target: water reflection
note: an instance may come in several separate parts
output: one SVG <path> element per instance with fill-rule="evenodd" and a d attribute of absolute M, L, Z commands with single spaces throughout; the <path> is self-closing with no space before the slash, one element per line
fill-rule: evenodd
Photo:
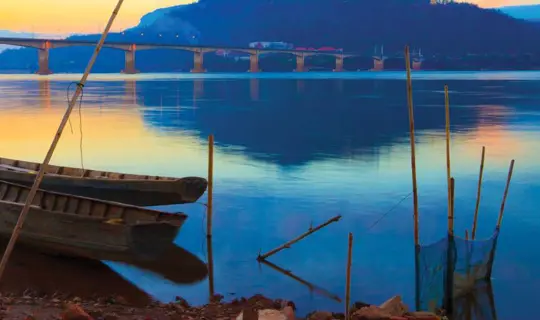
<path fill-rule="evenodd" d="M 46 79 L 38 82 L 39 84 L 39 95 L 41 103 L 42 108 L 46 108 L 47 109 L 51 108 L 51 104 L 50 85 L 50 81 Z"/>
<path fill-rule="evenodd" d="M 267 76 L 223 79 L 209 74 L 205 79 L 179 75 L 177 80 L 157 81 L 149 75 L 132 77 L 130 82 L 115 78 L 92 81 L 85 87 L 82 114 L 85 165 L 95 169 L 178 176 L 195 175 L 206 176 L 207 157 L 206 140 L 210 132 L 216 136 L 215 168 L 214 259 L 215 292 L 231 297 L 259 293 L 294 300 L 301 313 L 317 308 L 342 311 L 342 304 L 317 294 L 311 295 L 305 284 L 257 263 L 255 257 L 261 248 L 275 247 L 304 231 L 309 224 L 339 213 L 343 220 L 272 258 L 275 265 L 292 269 L 296 275 L 338 296 L 344 291 L 347 232 L 355 232 L 352 299 L 381 304 L 391 295 L 402 294 L 411 307 L 414 288 L 412 222 L 412 203 L 406 200 L 372 229 L 366 230 L 410 191 L 410 167 L 405 87 L 402 78 L 385 74 L 369 77 L 359 73 L 359 80 L 343 74 L 343 80 L 323 79 L 317 74 L 278 79 Z M 447 75 L 430 75 L 414 82 L 420 212 L 421 242 L 427 243 L 440 239 L 446 230 L 446 194 L 443 87 L 446 82 L 450 87 L 452 126 L 452 169 L 456 179 L 456 233 L 461 234 L 472 225 L 481 146 L 486 145 L 487 150 L 478 235 L 491 234 L 498 212 L 509 160 L 516 157 L 516 165 L 494 268 L 493 287 L 499 298 L 497 312 L 501 320 L 530 314 L 534 293 L 540 282 L 535 272 L 540 266 L 540 245 L 531 242 L 540 224 L 537 214 L 538 200 L 536 196 L 540 191 L 537 136 L 540 129 L 538 81 L 439 81 Z M 69 82 L 50 80 L 47 90 L 40 90 L 39 82 L 16 79 L 0 82 L 0 154 L 7 157 L 41 161 L 66 107 L 65 90 Z M 166 301 L 180 295 L 197 304 L 208 300 L 209 279 L 187 286 L 149 276 L 149 272 L 108 261 L 114 270 L 156 298 Z M 196 204 L 164 209 L 185 212 L 190 216 L 176 242 L 206 262 L 204 207 Z M 79 166 L 78 112 L 72 115 L 73 134 L 67 129 L 51 162 L 64 165 Z M 48 108 L 43 107 L 44 96 L 51 102 Z"/>
<path fill-rule="evenodd" d="M 127 302 L 137 305 L 147 305 L 151 299 L 144 291 L 124 279 L 105 265 L 97 261 L 90 261 L 78 259 L 60 258 L 45 255 L 24 246 L 18 245 L 11 257 L 5 272 L 1 286 L 2 292 L 21 294 L 27 290 L 32 290 L 49 296 L 56 293 L 69 294 L 82 298 L 107 297 L 119 295 L 125 298 Z M 0 247 L 5 248 L 7 241 L 2 240 Z"/>

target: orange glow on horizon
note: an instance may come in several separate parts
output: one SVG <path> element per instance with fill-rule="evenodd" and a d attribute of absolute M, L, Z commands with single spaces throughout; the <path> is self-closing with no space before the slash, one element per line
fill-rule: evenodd
<path fill-rule="evenodd" d="M 6 30 L 20 32 L 28 32 L 62 34 L 77 33 L 93 33 L 102 32 L 116 4 L 116 1 L 104 0 L 80 1 L 50 0 L 45 1 L 39 0 L 9 1 L 0 1 L 0 30 Z M 147 13 L 159 8 L 192 3 L 194 0 L 178 0 L 140 1 L 125 1 L 113 25 L 112 30 L 117 31 L 132 27 L 138 24 L 141 17 Z"/>

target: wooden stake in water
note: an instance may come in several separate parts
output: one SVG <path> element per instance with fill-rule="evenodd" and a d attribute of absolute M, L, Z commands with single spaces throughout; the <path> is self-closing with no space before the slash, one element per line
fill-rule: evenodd
<path fill-rule="evenodd" d="M 451 214 L 452 218 L 454 216 L 455 200 L 455 179 L 452 177 L 451 176 L 450 182 L 450 186 L 451 204 Z M 450 235 L 453 235 L 453 233 L 450 233 Z"/>
<path fill-rule="evenodd" d="M 213 206 L 213 176 L 214 136 L 210 134 L 208 141 L 208 170 L 207 207 L 207 242 L 208 260 L 207 264 L 209 277 L 209 302 L 211 302 L 214 295 L 214 284 L 213 261 L 212 236 L 212 228 Z"/>
<path fill-rule="evenodd" d="M 353 234 L 349 232 L 348 239 L 348 256 L 346 274 L 346 281 L 345 310 L 346 320 L 350 320 L 350 296 L 351 276 L 352 254 L 353 238 Z"/>
<path fill-rule="evenodd" d="M 499 229 L 502 222 L 506 199 L 508 194 L 509 187 L 513 172 L 514 164 L 515 160 L 511 160 L 509 171 L 508 175 L 505 189 L 502 202 L 501 204 L 500 211 L 498 219 L 496 228 Z"/>
<path fill-rule="evenodd" d="M 419 245 L 419 232 L 418 201 L 416 172 L 415 144 L 414 123 L 414 113 L 413 106 L 412 89 L 411 70 L 409 46 L 406 46 L 405 49 L 406 71 L 407 77 L 407 96 L 409 116 L 410 141 L 411 153 L 411 160 L 412 178 L 413 192 L 414 214 L 413 212 L 414 220 L 414 236 L 415 246 Z"/>
<path fill-rule="evenodd" d="M 475 210 L 473 222 L 472 232 L 471 236 L 472 240 L 474 240 L 476 236 L 477 224 L 478 215 L 481 196 L 481 190 L 483 174 L 485 157 L 485 146 L 483 146 L 482 149 L 481 160 L 479 176 L 477 192 L 477 196 Z"/>
<path fill-rule="evenodd" d="M 445 121 L 446 143 L 446 159 L 447 177 L 448 199 L 448 233 L 453 235 L 453 227 L 454 223 L 453 210 L 451 198 L 450 183 L 451 174 L 450 139 L 450 122 L 449 99 L 448 87 L 446 84 L 444 88 L 445 102 Z"/>
<path fill-rule="evenodd" d="M 214 152 L 214 136 L 210 134 L 208 141 L 208 182 L 207 193 L 208 191 L 207 198 L 207 237 L 212 237 L 212 225 L 213 203 L 213 174 Z"/>
<path fill-rule="evenodd" d="M 20 233 L 29 210 L 39 186 L 57 145 L 61 137 L 63 131 L 68 121 L 72 111 L 80 95 L 98 55 L 102 47 L 112 25 L 123 3 L 123 0 L 118 0 L 117 4 L 111 15 L 107 24 L 81 79 L 78 84 L 77 88 L 70 101 L 67 109 L 62 119 L 43 162 L 40 166 L 35 180 L 29 192 L 24 205 L 5 251 L 0 262 L 0 279 L 1 279 L 12 251 Z"/>

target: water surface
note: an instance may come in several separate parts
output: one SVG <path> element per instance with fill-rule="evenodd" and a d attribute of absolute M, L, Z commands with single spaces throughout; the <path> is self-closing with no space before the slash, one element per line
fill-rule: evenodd
<path fill-rule="evenodd" d="M 228 299 L 257 293 L 294 300 L 302 314 L 313 309 L 344 310 L 341 304 L 256 261 L 257 254 L 278 246 L 337 214 L 344 216 L 340 222 L 331 225 L 274 256 L 268 261 L 344 299 L 348 232 L 354 233 L 352 298 L 377 304 L 399 293 L 411 307 L 414 301 L 414 254 L 409 137 L 404 74 L 398 72 L 356 73 L 259 74 L 220 74 L 196 75 L 170 74 L 124 76 L 116 75 L 93 75 L 86 86 L 81 108 L 77 107 L 53 157 L 52 163 L 98 169 L 172 176 L 207 175 L 207 136 L 215 134 L 215 193 L 213 241 L 215 289 Z M 452 173 L 456 180 L 456 235 L 471 229 L 482 145 L 487 148 L 478 236 L 488 238 L 495 228 L 510 159 L 517 160 L 506 207 L 493 274 L 493 288 L 499 319 L 513 319 L 534 313 L 535 289 L 540 287 L 540 279 L 534 272 L 540 268 L 540 243 L 534 240 L 540 223 L 536 209 L 540 205 L 539 192 L 540 72 L 439 73 L 421 72 L 413 74 L 421 244 L 432 243 L 445 236 L 447 208 L 443 86 L 449 84 L 451 101 Z M 5 157 L 42 161 L 66 107 L 66 87 L 80 75 L 57 75 L 43 77 L 28 75 L 0 75 L 0 154 Z M 189 285 L 179 285 L 130 266 L 109 262 L 115 271 L 157 299 L 168 301 L 179 295 L 196 304 L 205 303 L 208 295 L 208 280 Z M 206 261 L 204 196 L 198 204 L 161 207 L 167 210 L 185 212 L 190 216 L 175 242 Z"/>

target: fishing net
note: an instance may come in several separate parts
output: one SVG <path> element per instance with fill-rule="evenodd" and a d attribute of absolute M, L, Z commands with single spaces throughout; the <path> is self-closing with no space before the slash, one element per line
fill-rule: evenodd
<path fill-rule="evenodd" d="M 454 236 L 450 236 L 428 246 L 421 246 L 416 249 L 417 268 L 416 273 L 416 306 L 418 310 L 430 311 L 434 312 L 441 308 L 453 314 L 454 304 L 460 297 L 466 296 L 474 292 L 479 282 L 490 280 L 495 249 L 499 233 L 497 229 L 490 238 L 483 240 L 468 240 Z"/>
<path fill-rule="evenodd" d="M 457 320 L 496 320 L 497 318 L 493 293 L 490 281 L 478 281 L 470 291 L 454 298 L 453 313 L 452 319 Z"/>

